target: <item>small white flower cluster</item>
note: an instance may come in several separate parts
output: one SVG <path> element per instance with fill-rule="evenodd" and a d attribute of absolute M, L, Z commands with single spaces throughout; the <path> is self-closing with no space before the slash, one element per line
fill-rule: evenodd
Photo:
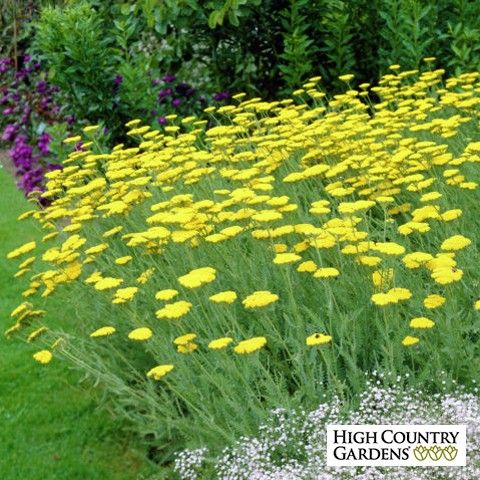
<path fill-rule="evenodd" d="M 207 452 L 207 448 L 204 447 L 202 448 L 187 450 L 179 453 L 176 457 L 174 465 L 174 469 L 179 475 L 182 479 L 197 480 L 199 477 L 199 472 L 205 459 L 205 456 Z"/>
<path fill-rule="evenodd" d="M 468 393 L 462 388 L 457 388 L 455 393 L 431 394 L 412 388 L 404 388 L 399 377 L 392 386 L 385 386 L 386 382 L 382 375 L 376 375 L 360 397 L 358 407 L 345 412 L 338 397 L 309 413 L 301 411 L 291 412 L 281 409 L 274 410 L 267 424 L 262 426 L 256 438 L 241 438 L 234 446 L 226 448 L 209 469 L 215 471 L 208 477 L 224 480 L 471 480 L 480 479 L 480 400 L 477 394 Z M 467 424 L 467 466 L 442 468 L 414 467 L 326 467 L 326 427 L 330 424 Z M 176 471 L 183 480 L 196 480 L 205 461 L 206 449 L 181 452 L 175 464 Z"/>

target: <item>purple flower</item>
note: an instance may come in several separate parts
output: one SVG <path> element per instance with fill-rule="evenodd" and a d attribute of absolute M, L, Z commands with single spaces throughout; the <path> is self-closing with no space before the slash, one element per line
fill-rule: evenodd
<path fill-rule="evenodd" d="M 123 78 L 120 74 L 116 74 L 114 78 L 114 86 L 118 88 L 123 82 Z"/>
<path fill-rule="evenodd" d="M 40 107 L 43 109 L 47 109 L 49 104 L 51 100 L 51 97 L 47 96 L 43 97 L 42 97 L 40 101 Z"/>
<path fill-rule="evenodd" d="M 26 113 L 21 117 L 20 122 L 20 124 L 23 125 L 27 125 L 27 124 L 29 120 L 30 113 Z"/>
<path fill-rule="evenodd" d="M 14 139 L 18 131 L 19 127 L 17 124 L 7 124 L 2 134 L 1 140 L 5 141 L 12 142 Z"/>
<path fill-rule="evenodd" d="M 182 103 L 181 99 L 178 98 L 174 98 L 171 102 L 172 106 L 176 108 L 178 108 L 181 104 Z"/>
<path fill-rule="evenodd" d="M 62 165 L 57 164 L 53 163 L 48 163 L 46 166 L 47 170 L 51 171 L 54 170 L 61 170 L 63 168 Z"/>
<path fill-rule="evenodd" d="M 157 118 L 157 120 L 160 125 L 164 125 L 168 123 L 168 121 L 165 116 L 161 116 Z"/>
<path fill-rule="evenodd" d="M 0 74 L 2 74 L 8 71 L 10 68 L 12 64 L 12 62 L 10 58 L 2 58 L 4 59 L 0 59 Z"/>
<path fill-rule="evenodd" d="M 46 81 L 44 80 L 39 80 L 36 85 L 36 91 L 41 94 L 43 94 L 47 93 L 48 89 L 48 85 Z"/>
<path fill-rule="evenodd" d="M 27 74 L 26 70 L 23 69 L 18 71 L 15 74 L 15 78 L 20 80 L 27 76 Z"/>
<path fill-rule="evenodd" d="M 171 88 L 167 88 L 159 91 L 158 96 L 159 99 L 163 98 L 172 94 L 173 93 L 173 89 Z"/>
<path fill-rule="evenodd" d="M 171 83 L 175 81 L 176 79 L 177 78 L 173 75 L 169 73 L 168 73 L 163 77 L 163 81 L 166 83 Z"/>
<path fill-rule="evenodd" d="M 15 110 L 14 109 L 13 107 L 8 107 L 3 110 L 2 114 L 6 116 L 13 114 Z"/>
<path fill-rule="evenodd" d="M 188 83 L 182 82 L 177 85 L 175 89 L 178 94 L 188 97 L 192 96 L 194 92 L 194 90 Z"/>
<path fill-rule="evenodd" d="M 41 134 L 38 139 L 37 146 L 43 156 L 47 156 L 50 152 L 49 148 L 49 144 L 51 140 L 51 136 L 47 133 L 46 132 L 42 134 Z"/>
<path fill-rule="evenodd" d="M 230 93 L 226 91 L 222 91 L 224 92 L 219 92 L 213 95 L 213 99 L 216 101 L 221 101 L 230 99 Z"/>

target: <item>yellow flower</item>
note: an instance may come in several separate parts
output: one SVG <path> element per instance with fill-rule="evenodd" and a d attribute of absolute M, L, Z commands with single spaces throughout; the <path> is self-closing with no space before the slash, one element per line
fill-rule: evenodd
<path fill-rule="evenodd" d="M 436 200 L 442 197 L 442 194 L 438 192 L 434 191 L 435 192 L 430 192 L 422 195 L 420 199 L 421 202 L 426 202 Z"/>
<path fill-rule="evenodd" d="M 353 80 L 354 76 L 353 74 L 345 74 L 340 76 L 339 75 L 338 79 L 345 82 L 349 82 L 349 81 Z"/>
<path fill-rule="evenodd" d="M 279 264 L 277 265 L 291 263 L 301 260 L 301 256 L 297 255 L 293 253 L 280 253 L 275 256 L 275 257 L 273 261 L 274 264 Z"/>
<path fill-rule="evenodd" d="M 236 292 L 232 291 L 224 291 L 213 295 L 209 297 L 210 300 L 216 303 L 226 303 L 230 304 L 234 302 L 237 298 L 237 296 Z"/>
<path fill-rule="evenodd" d="M 100 253 L 108 248 L 109 248 L 108 244 L 103 243 L 89 248 L 85 250 L 85 254 L 90 255 L 92 255 Z"/>
<path fill-rule="evenodd" d="M 437 268 L 432 271 L 431 276 L 436 282 L 442 285 L 449 284 L 460 280 L 463 275 L 463 271 L 454 267 L 440 267 L 442 268 Z"/>
<path fill-rule="evenodd" d="M 425 233 L 429 231 L 430 227 L 428 223 L 422 222 L 417 222 L 411 221 L 397 227 L 398 232 L 403 235 L 408 235 L 414 232 L 415 231 L 421 233 Z"/>
<path fill-rule="evenodd" d="M 228 346 L 233 340 L 231 337 L 223 337 L 213 340 L 208 344 L 208 348 L 216 350 L 218 349 L 222 349 Z"/>
<path fill-rule="evenodd" d="M 377 293 L 372 295 L 371 298 L 372 302 L 380 306 L 397 303 L 401 300 L 407 300 L 411 298 L 412 294 L 408 289 L 402 288 L 391 288 L 388 292 L 384 293 Z"/>
<path fill-rule="evenodd" d="M 446 298 L 440 295 L 436 294 L 431 294 L 426 297 L 423 301 L 424 306 L 429 309 L 433 309 L 441 307 L 445 302 Z"/>
<path fill-rule="evenodd" d="M 96 330 L 90 334 L 90 337 L 100 337 L 112 335 L 116 330 L 114 327 L 110 326 L 106 326 L 100 328 Z"/>
<path fill-rule="evenodd" d="M 51 361 L 53 357 L 52 353 L 48 350 L 42 350 L 33 354 L 33 358 L 38 362 L 42 364 L 47 364 Z"/>
<path fill-rule="evenodd" d="M 190 342 L 180 345 L 177 346 L 177 352 L 179 353 L 186 354 L 194 352 L 198 347 L 198 345 L 192 342 Z"/>
<path fill-rule="evenodd" d="M 417 318 L 413 318 L 410 322 L 410 327 L 412 328 L 425 329 L 431 328 L 436 324 L 433 321 L 425 317 L 415 317 Z"/>
<path fill-rule="evenodd" d="M 404 253 L 406 248 L 393 242 L 378 242 L 371 246 L 372 250 L 375 250 L 388 255 L 399 255 Z"/>
<path fill-rule="evenodd" d="M 155 268 L 150 268 L 146 270 L 136 279 L 138 283 L 143 284 L 145 284 L 152 276 L 155 270 Z"/>
<path fill-rule="evenodd" d="M 131 120 L 124 125 L 128 128 L 134 127 L 140 124 L 141 122 L 141 120 L 139 119 L 133 119 Z"/>
<path fill-rule="evenodd" d="M 156 299 L 159 300 L 167 301 L 175 297 L 179 293 L 177 290 L 171 289 L 165 289 L 157 292 L 155 296 Z"/>
<path fill-rule="evenodd" d="M 4 335 L 8 337 L 11 334 L 15 332 L 20 330 L 22 327 L 20 321 L 17 321 L 14 325 L 8 328 L 4 333 Z"/>
<path fill-rule="evenodd" d="M 89 284 L 91 283 L 95 284 L 96 283 L 103 278 L 101 272 L 95 271 L 97 272 L 93 272 L 86 280 L 85 278 L 85 283 Z"/>
<path fill-rule="evenodd" d="M 338 269 L 330 267 L 326 267 L 324 268 L 320 268 L 315 272 L 313 276 L 316 278 L 327 278 L 336 277 L 340 275 L 340 273 Z"/>
<path fill-rule="evenodd" d="M 64 339 L 61 337 L 57 339 L 56 339 L 51 346 L 51 348 L 52 350 L 57 348 L 62 344 L 64 343 Z"/>
<path fill-rule="evenodd" d="M 118 226 L 104 232 L 102 236 L 105 238 L 109 237 L 119 232 L 123 229 L 123 226 Z"/>
<path fill-rule="evenodd" d="M 37 242 L 34 241 L 26 243 L 25 244 L 8 253 L 7 256 L 8 259 L 12 259 L 22 255 L 22 254 L 27 253 L 35 249 L 36 247 L 36 243 Z"/>
<path fill-rule="evenodd" d="M 402 344 L 405 346 L 411 346 L 416 344 L 419 342 L 419 338 L 411 336 L 407 336 L 402 340 Z"/>
<path fill-rule="evenodd" d="M 451 251 L 455 251 L 460 250 L 471 244 L 471 240 L 463 235 L 455 235 L 446 239 L 441 245 L 441 250 Z"/>
<path fill-rule="evenodd" d="M 29 268 L 25 268 L 23 269 L 18 271 L 14 276 L 16 278 L 22 277 L 24 275 L 31 270 Z"/>
<path fill-rule="evenodd" d="M 456 262 L 454 259 L 455 253 L 449 252 L 451 253 L 441 253 L 436 255 L 436 257 L 426 263 L 427 268 L 433 271 L 442 268 L 446 268 L 448 267 L 452 268 L 456 266 Z"/>
<path fill-rule="evenodd" d="M 279 299 L 278 295 L 274 294 L 269 291 L 256 291 L 246 297 L 242 302 L 245 308 L 257 308 L 264 307 L 270 304 L 275 302 Z"/>
<path fill-rule="evenodd" d="M 27 342 L 31 342 L 34 340 L 43 333 L 47 331 L 47 328 L 43 326 L 34 331 L 28 336 L 27 341 Z"/>
<path fill-rule="evenodd" d="M 476 310 L 480 310 L 480 299 L 476 301 L 474 305 L 474 307 Z"/>
<path fill-rule="evenodd" d="M 23 302 L 12 311 L 10 315 L 12 317 L 19 316 L 23 314 L 32 308 L 32 304 L 31 304 L 28 302 Z"/>
<path fill-rule="evenodd" d="M 276 211 L 277 210 L 264 210 L 260 212 L 253 215 L 252 214 L 252 219 L 258 222 L 269 222 L 283 218 L 283 217 L 281 213 Z"/>
<path fill-rule="evenodd" d="M 63 142 L 64 144 L 68 144 L 77 143 L 82 140 L 81 136 L 72 136 L 74 137 L 69 137 L 64 139 Z"/>
<path fill-rule="evenodd" d="M 412 297 L 412 293 L 409 289 L 400 287 L 397 287 L 390 289 L 388 293 L 392 295 L 393 297 L 397 299 L 397 301 L 410 299 Z"/>
<path fill-rule="evenodd" d="M 173 370 L 174 366 L 175 365 L 168 364 L 164 365 L 160 365 L 153 368 L 147 372 L 147 377 L 152 378 L 155 380 L 159 380 L 168 373 Z"/>
<path fill-rule="evenodd" d="M 364 255 L 360 255 L 356 260 L 359 264 L 367 266 L 377 266 L 382 260 L 380 257 Z"/>
<path fill-rule="evenodd" d="M 343 214 L 349 214 L 354 213 L 359 211 L 363 211 L 367 210 L 375 205 L 375 202 L 370 200 L 359 200 L 355 202 L 341 202 L 338 207 L 338 211 Z"/>
<path fill-rule="evenodd" d="M 100 291 L 117 287 L 118 286 L 122 283 L 123 283 L 123 279 L 119 278 L 107 277 L 103 278 L 102 278 L 95 283 L 94 286 L 95 289 Z"/>
<path fill-rule="evenodd" d="M 188 288 L 197 288 L 203 285 L 214 281 L 216 277 L 216 269 L 209 267 L 203 267 L 205 268 L 200 268 L 190 271 L 189 273 L 178 278 L 179 283 L 184 286 Z"/>
<path fill-rule="evenodd" d="M 35 261 L 36 257 L 34 256 L 32 257 L 30 257 L 20 264 L 18 268 L 20 269 L 24 269 L 28 267 Z"/>
<path fill-rule="evenodd" d="M 228 237 L 233 237 L 235 236 L 244 230 L 244 228 L 240 226 L 230 226 L 232 227 L 227 227 L 221 230 L 219 233 Z"/>
<path fill-rule="evenodd" d="M 112 303 L 117 304 L 124 303 L 128 301 L 131 301 L 138 291 L 138 287 L 126 287 L 128 288 L 119 289 L 115 292 L 114 297 L 112 301 Z"/>
<path fill-rule="evenodd" d="M 418 268 L 425 264 L 433 259 L 433 255 L 423 252 L 413 252 L 406 255 L 402 258 L 402 262 L 404 263 L 407 268 L 413 269 Z"/>
<path fill-rule="evenodd" d="M 147 327 L 141 327 L 133 330 L 128 334 L 128 338 L 134 340 L 138 341 L 142 341 L 147 340 L 152 337 L 153 333 L 151 329 Z"/>
<path fill-rule="evenodd" d="M 170 319 L 176 319 L 181 317 L 185 315 L 191 310 L 192 304 L 187 301 L 183 300 L 169 304 L 167 304 L 161 309 L 156 311 L 156 317 L 159 319 L 165 318 Z"/>
<path fill-rule="evenodd" d="M 246 354 L 254 352 L 260 349 L 266 345 L 267 341 L 266 337 L 254 337 L 240 342 L 234 347 L 234 351 L 239 354 Z"/>
<path fill-rule="evenodd" d="M 98 125 L 91 125 L 83 128 L 83 131 L 88 134 L 88 133 L 92 133 L 98 130 L 101 127 Z"/>
<path fill-rule="evenodd" d="M 320 333 L 315 333 L 306 338 L 306 345 L 309 346 L 313 346 L 317 345 L 324 344 L 331 342 L 332 338 L 331 336 Z"/>
<path fill-rule="evenodd" d="M 441 214 L 441 219 L 446 222 L 454 220 L 460 217 L 463 213 L 461 209 L 452 209 L 447 211 L 446 211 Z"/>
<path fill-rule="evenodd" d="M 195 333 L 189 333 L 178 337 L 177 336 L 173 342 L 176 345 L 185 345 L 193 341 L 197 336 Z"/>
<path fill-rule="evenodd" d="M 120 257 L 115 260 L 115 263 L 119 265 L 124 265 L 131 261 L 133 257 L 131 256 L 122 256 L 124 257 Z"/>
<path fill-rule="evenodd" d="M 318 267 L 317 266 L 314 261 L 309 260 L 311 261 L 306 261 L 301 263 L 297 268 L 297 271 L 300 272 L 307 272 L 312 273 L 316 271 Z"/>
<path fill-rule="evenodd" d="M 273 247 L 274 252 L 277 254 L 281 254 L 287 252 L 288 248 L 287 244 L 274 244 Z M 274 262 L 275 264 L 275 259 Z"/>

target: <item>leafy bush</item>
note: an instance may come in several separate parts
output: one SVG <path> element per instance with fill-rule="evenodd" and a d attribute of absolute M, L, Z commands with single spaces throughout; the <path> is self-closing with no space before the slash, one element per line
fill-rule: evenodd
<path fill-rule="evenodd" d="M 23 56 L 22 61 L 23 65 L 19 70 L 15 70 L 13 60 L 9 58 L 0 59 L 0 104 L 2 109 L 0 118 L 1 140 L 10 149 L 8 153 L 19 179 L 18 186 L 28 195 L 44 191 L 44 174 L 49 171 L 60 168 L 52 151 L 52 134 L 56 133 L 64 137 L 67 130 L 65 123 L 72 120 L 62 112 L 62 99 L 58 87 L 50 85 L 47 81 L 47 76 L 41 70 L 41 65 L 27 56 Z M 40 197 L 39 202 L 45 203 Z"/>
<path fill-rule="evenodd" d="M 175 82 L 176 77 L 167 73 L 161 82 L 158 69 L 153 68 L 154 63 L 142 49 L 141 21 L 126 16 L 112 19 L 108 11 L 93 8 L 92 3 L 84 1 L 74 3 L 65 8 L 49 7 L 43 9 L 38 23 L 34 45 L 36 53 L 49 67 L 49 78 L 69 94 L 71 111 L 78 118 L 86 118 L 95 123 L 103 123 L 108 127 L 110 135 L 116 141 L 124 140 L 124 124 L 131 117 L 139 117 L 152 124 L 165 123 L 164 118 L 174 114 L 199 114 L 212 98 L 200 94 L 193 86 L 183 82 Z"/>
<path fill-rule="evenodd" d="M 88 118 L 94 122 L 103 120 L 109 125 L 113 106 L 113 100 L 112 93 L 115 70 L 112 58 L 115 54 L 113 47 L 113 39 L 103 36 L 103 21 L 87 3 L 81 2 L 68 8 L 45 8 L 42 12 L 40 21 L 36 36 L 36 42 L 41 53 L 49 67 L 49 75 L 52 80 L 71 96 L 76 115 L 80 118 Z"/>
<path fill-rule="evenodd" d="M 363 391 L 366 373 L 376 370 L 409 375 L 413 386 L 420 383 L 427 392 L 437 392 L 448 384 L 478 382 L 479 331 L 478 326 L 478 216 L 475 209 L 480 172 L 478 71 L 443 81 L 444 71 L 402 72 L 395 68 L 374 88 L 337 95 L 328 103 L 313 79 L 304 86 L 297 105 L 292 99 L 270 102 L 233 98 L 238 104 L 206 109 L 216 126 L 210 128 L 194 117 L 184 118 L 180 126 L 166 125 L 162 133 L 136 120 L 129 122 L 129 136 L 138 140 L 138 147 L 116 146 L 112 151 L 100 153 L 95 148 L 98 127 L 85 128 L 84 151 L 73 151 L 64 163 L 65 169 L 48 173 L 46 198 L 55 199 L 45 210 L 29 212 L 45 230 L 44 247 L 28 241 L 9 254 L 10 259 L 21 258 L 18 276 L 26 278 L 25 301 L 12 314 L 15 320 L 7 335 L 23 330 L 45 346 L 34 357 L 45 364 L 55 356 L 66 358 L 99 381 L 117 399 L 115 404 L 156 447 L 158 461 L 168 461 L 176 449 L 209 446 L 214 453 L 244 435 L 253 435 L 273 407 L 313 409 L 332 392 L 346 400 Z M 69 332 L 47 332 L 48 321 L 41 320 L 54 293 L 76 308 Z M 65 140 L 73 146 L 80 137 Z M 381 102 L 372 103 L 371 91 Z"/>
<path fill-rule="evenodd" d="M 195 0 L 155 2 L 144 0 L 139 2 L 83 0 L 54 8 L 45 7 L 36 26 L 35 46 L 37 51 L 52 67 L 51 78 L 74 95 L 77 100 L 73 105 L 79 116 L 95 122 L 103 118 L 116 133 L 126 120 L 125 111 L 149 121 L 148 112 L 156 108 L 148 85 L 148 79 L 160 78 L 160 72 L 173 72 L 207 94 L 222 91 L 240 91 L 270 99 L 295 90 L 310 76 L 321 74 L 328 91 L 341 91 L 342 85 L 337 77 L 349 73 L 354 74 L 356 84 L 375 82 L 394 63 L 408 69 L 417 69 L 423 57 L 438 57 L 449 72 L 457 74 L 477 67 L 480 61 L 478 42 L 480 31 L 474 20 L 480 15 L 480 3 L 463 0 L 389 0 L 348 2 L 341 0 L 238 0 L 199 2 Z M 125 84 L 120 108 L 113 79 L 122 70 L 135 72 L 137 88 L 127 89 Z M 191 114 L 197 114 L 202 110 L 197 106 Z"/>

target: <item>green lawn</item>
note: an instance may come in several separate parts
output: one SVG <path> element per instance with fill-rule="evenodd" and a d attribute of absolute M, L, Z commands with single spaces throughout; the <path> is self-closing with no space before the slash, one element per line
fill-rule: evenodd
<path fill-rule="evenodd" d="M 16 189 L 12 177 L 0 167 L 0 329 L 0 479 L 5 480 L 52 480 L 56 479 L 67 480 L 79 479 L 86 480 L 119 480 L 152 478 L 152 467 L 146 464 L 141 448 L 136 449 L 107 412 L 98 408 L 99 403 L 93 390 L 79 384 L 79 374 L 69 370 L 66 365 L 55 359 L 47 366 L 40 365 L 32 359 L 32 346 L 15 339 L 6 339 L 2 332 L 11 324 L 9 313 L 19 303 L 22 282 L 12 282 L 12 276 L 15 272 L 15 264 L 5 259 L 7 252 L 28 238 L 34 239 L 39 237 L 31 222 L 16 222 L 17 215 L 31 208 Z"/>

